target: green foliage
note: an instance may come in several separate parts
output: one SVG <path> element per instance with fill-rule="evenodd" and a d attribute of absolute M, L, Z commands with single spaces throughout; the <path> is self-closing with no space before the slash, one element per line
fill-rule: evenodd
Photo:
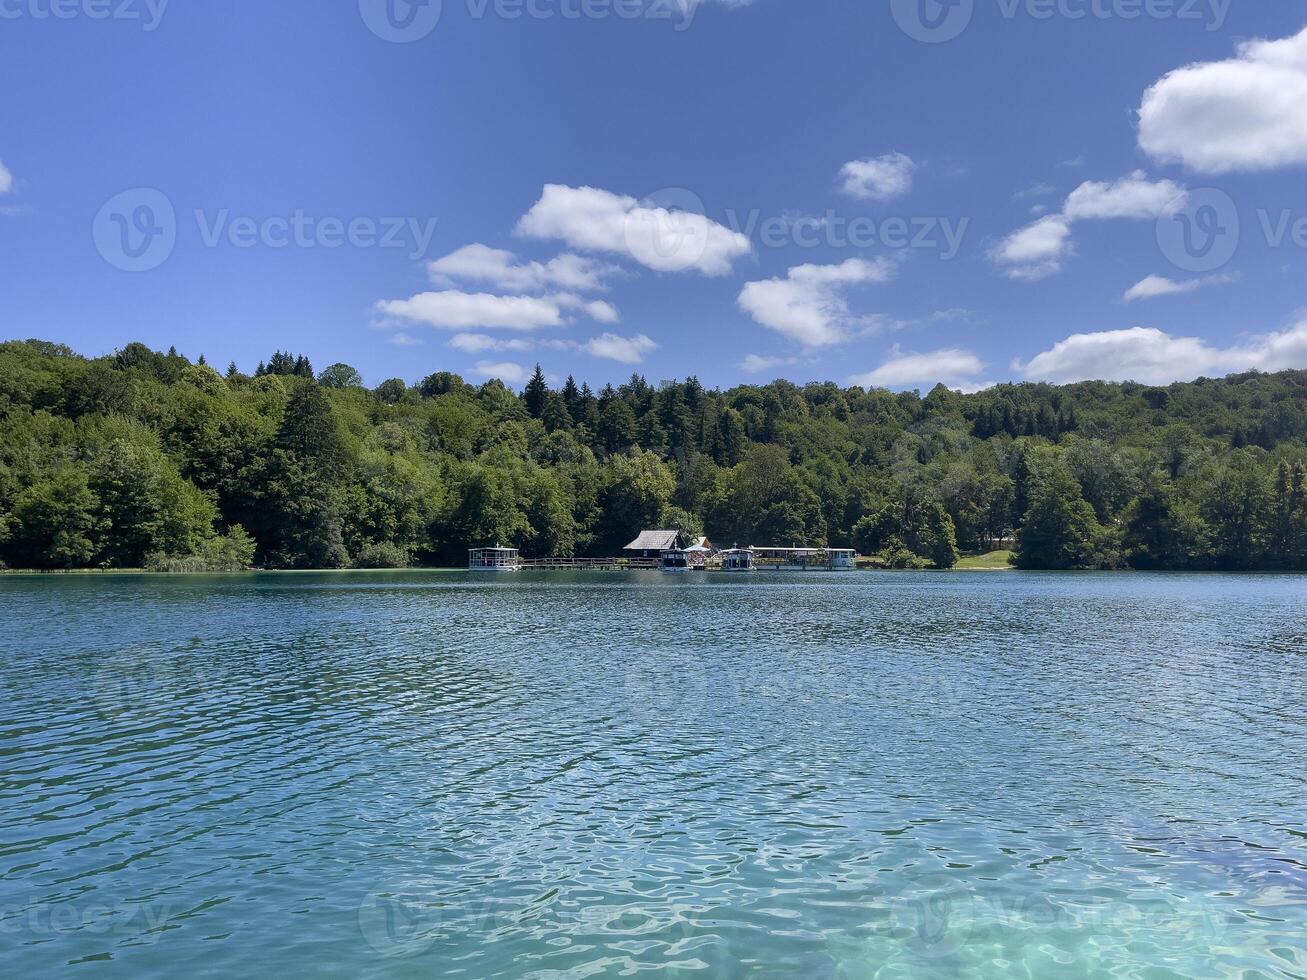
<path fill-rule="evenodd" d="M 1206 549 L 1206 528 L 1172 485 L 1159 472 L 1150 478 L 1124 515 L 1123 540 L 1124 558 L 1131 567 L 1142 570 L 1187 569 L 1197 567 Z"/>
<path fill-rule="evenodd" d="M 359 388 L 363 387 L 363 378 L 357 370 L 348 364 L 338 363 L 330 366 L 318 375 L 317 381 L 323 387 L 335 389 Z"/>
<path fill-rule="evenodd" d="M 1092 508 L 1085 500 L 1080 486 L 1061 459 L 1051 456 L 1041 461 L 1043 465 L 1032 477 L 1029 492 L 1030 504 L 1018 536 L 1017 566 L 1024 569 L 1074 569 L 1096 567 L 1098 554 L 1098 545 L 1103 535 Z"/>
<path fill-rule="evenodd" d="M 96 551 L 94 540 L 101 527 L 97 516 L 98 500 L 89 487 L 85 470 L 75 466 L 64 466 L 48 474 L 38 482 L 20 492 L 10 513 L 0 526 L 0 536 L 3 540 L 6 562 L 13 567 L 44 569 L 87 567 Z"/>
<path fill-rule="evenodd" d="M 234 525 L 225 536 L 215 536 L 200 543 L 194 552 L 184 555 L 154 554 L 147 559 L 145 566 L 149 571 L 191 574 L 221 572 L 239 572 L 251 568 L 256 550 L 256 541 L 239 525 Z"/>
<path fill-rule="evenodd" d="M 100 564 L 110 567 L 141 568 L 149 554 L 189 555 L 213 533 L 213 525 L 218 516 L 215 505 L 192 483 L 183 479 L 174 465 L 152 444 L 152 433 L 145 432 L 138 443 L 120 437 L 98 452 L 90 468 L 90 487 L 98 502 L 96 512 L 99 525 L 105 528 L 98 553 Z"/>
<path fill-rule="evenodd" d="M 130 344 L 110 356 L 88 360 L 59 345 L 26 340 L 0 344 L 0 561 L 14 568 L 137 567 L 184 570 L 272 567 L 401 567 L 411 563 L 463 565 L 468 548 L 503 543 L 529 556 L 613 556 L 642 529 L 669 526 L 725 544 L 859 548 L 885 565 L 951 567 L 959 551 L 998 550 L 1017 537 L 1020 567 L 1307 570 L 1307 371 L 1244 375 L 1159 388 L 1128 384 L 1004 385 L 970 396 L 939 387 L 925 395 L 783 382 L 713 392 L 692 379 L 655 385 L 638 376 L 596 392 L 570 378 L 555 392 L 539 371 L 521 395 L 492 380 L 476 388 L 452 372 L 432 372 L 413 387 L 394 378 L 369 391 L 352 367 L 336 363 L 315 377 L 307 357 L 278 352 L 248 376 L 232 365 L 223 376 L 178 354 Z"/>
<path fill-rule="evenodd" d="M 391 542 L 369 542 L 362 547 L 355 562 L 355 567 L 366 569 L 401 569 L 409 567 L 411 560 L 409 552 Z"/>
<path fill-rule="evenodd" d="M 941 503 L 928 497 L 920 489 L 906 492 L 901 499 L 885 505 L 879 511 L 860 520 L 853 528 L 853 539 L 856 547 L 866 554 L 878 555 L 887 567 L 896 568 L 929 566 L 939 569 L 953 568 L 959 560 L 959 554 L 953 521 Z"/>

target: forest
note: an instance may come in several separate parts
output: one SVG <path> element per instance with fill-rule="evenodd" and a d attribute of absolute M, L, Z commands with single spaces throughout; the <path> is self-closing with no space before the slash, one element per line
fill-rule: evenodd
<path fill-rule="evenodd" d="M 367 388 L 355 368 L 336 363 L 316 373 L 307 358 L 278 351 L 249 374 L 133 343 L 108 356 L 89 359 L 55 343 L 31 340 L 0 343 L 0 562 L 9 569 L 145 569 L 164 571 L 462 566 L 470 546 L 518 546 L 526 557 L 613 556 L 643 528 L 665 527 L 706 534 L 718 545 L 854 547 L 886 568 L 950 568 L 962 554 L 1013 546 L 1019 568 L 1263 571 L 1307 570 L 1307 372 L 1253 373 L 1161 387 L 1106 383 L 1002 385 L 969 395 L 938 386 L 927 394 L 776 382 L 708 391 L 695 378 L 651 384 L 639 375 L 596 392 L 570 379 L 553 389 L 539 370 L 519 395 L 496 380 L 475 386 L 446 370 Z"/>

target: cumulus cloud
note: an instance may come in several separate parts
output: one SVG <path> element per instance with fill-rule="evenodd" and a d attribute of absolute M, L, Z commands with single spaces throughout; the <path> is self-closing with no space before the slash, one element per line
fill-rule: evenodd
<path fill-rule="evenodd" d="M 423 344 L 422 340 L 407 333 L 402 331 L 394 334 L 390 339 L 390 343 L 396 346 L 406 347 L 419 346 Z"/>
<path fill-rule="evenodd" d="M 1155 328 L 1136 328 L 1072 335 L 1023 364 L 1014 361 L 1013 368 L 1029 379 L 1066 384 L 1084 380 L 1129 381 L 1155 385 L 1251 370 L 1273 371 L 1307 367 L 1307 319 L 1286 330 L 1262 336 L 1228 348 L 1215 347 L 1200 338 L 1173 336 Z"/>
<path fill-rule="evenodd" d="M 441 284 L 449 284 L 456 280 L 484 282 L 506 292 L 529 293 L 547 289 L 558 289 L 581 292 L 606 289 L 606 280 L 618 271 L 614 266 L 570 253 L 560 255 L 544 263 L 533 261 L 523 262 L 512 252 L 472 243 L 430 263 L 428 269 L 434 280 Z"/>
<path fill-rule="evenodd" d="M 1145 91 L 1139 111 L 1139 146 L 1158 162 L 1178 162 L 1200 173 L 1254 172 L 1307 163 L 1307 28 L 1294 36 L 1278 40 L 1256 40 L 1239 45 L 1234 59 L 1192 64 L 1167 74 Z"/>
<path fill-rule="evenodd" d="M 561 325 L 563 321 L 560 305 L 549 298 L 522 296 L 502 296 L 484 293 L 471 294 L 457 290 L 425 292 L 404 300 L 381 301 L 377 309 L 385 315 L 445 329 L 465 329 L 474 327 L 525 330 Z"/>
<path fill-rule="evenodd" d="M 1063 258 L 1074 250 L 1070 225 L 1061 215 L 1044 217 L 1012 234 L 999 243 L 990 253 L 993 261 L 1004 267 L 1007 274 L 1013 279 L 1038 280 L 1061 272 Z"/>
<path fill-rule="evenodd" d="M 473 367 L 471 374 L 486 378 L 496 378 L 508 384 L 523 384 L 530 375 L 526 368 L 519 364 L 511 362 L 496 362 L 480 361 Z"/>
<path fill-rule="evenodd" d="M 1137 171 L 1115 182 L 1086 181 L 1070 193 L 1059 214 L 1045 216 L 1006 237 L 990 250 L 990 257 L 1012 279 L 1039 280 L 1060 272 L 1065 259 L 1075 252 L 1072 230 L 1073 223 L 1088 220 L 1131 219 L 1153 219 L 1180 211 L 1186 202 L 1186 188 L 1170 180 L 1151 181 L 1143 171 Z"/>
<path fill-rule="evenodd" d="M 450 339 L 447 346 L 466 353 L 482 353 L 492 351 L 528 351 L 533 349 L 533 344 L 530 340 L 514 338 L 510 339 L 502 339 L 483 334 L 469 333 L 459 333 Z"/>
<path fill-rule="evenodd" d="M 605 333 L 600 336 L 592 339 L 582 346 L 582 350 L 593 356 L 612 360 L 625 364 L 638 364 L 642 362 L 645 354 L 657 349 L 658 345 L 643 333 L 633 337 L 625 338 L 612 333 Z"/>
<path fill-rule="evenodd" d="M 377 304 L 378 311 L 388 316 L 443 329 L 497 328 L 528 331 L 543 327 L 560 326 L 567 322 L 567 311 L 581 311 L 600 322 L 614 322 L 619 318 L 616 309 L 604 301 L 589 301 L 575 294 L 563 293 L 546 296 L 506 296 L 484 293 L 470 293 L 452 289 L 422 293 L 405 300 L 383 301 Z"/>
<path fill-rule="evenodd" d="M 595 300 L 584 303 L 583 308 L 590 318 L 602 323 L 616 323 L 620 318 L 618 311 L 612 304 L 601 300 Z"/>
<path fill-rule="evenodd" d="M 843 178 L 842 191 L 853 196 L 867 200 L 886 201 L 902 196 L 910 190 L 917 165 L 910 157 L 902 153 L 896 152 L 879 157 L 853 161 L 845 164 L 839 174 Z"/>
<path fill-rule="evenodd" d="M 759 374 L 783 366 L 794 364 L 795 360 L 791 358 L 787 358 L 749 354 L 740 362 L 739 368 L 749 374 Z"/>
<path fill-rule="evenodd" d="M 895 263 L 887 259 L 850 259 L 838 265 L 805 265 L 791 268 L 785 278 L 746 283 L 736 302 L 758 323 L 808 347 L 828 346 L 846 340 L 852 327 L 870 319 L 851 316 L 844 292 L 853 285 L 888 281 L 896 271 Z"/>
<path fill-rule="evenodd" d="M 1151 275 L 1137 283 L 1125 292 L 1123 299 L 1126 302 L 1172 295 L 1191 293 L 1205 286 L 1230 282 L 1234 277 L 1222 274 L 1182 281 L 1177 281 L 1155 275 Z"/>
<path fill-rule="evenodd" d="M 974 379 L 984 370 L 984 364 L 976 354 L 970 351 L 954 348 L 925 353 L 905 353 L 895 344 L 884 362 L 873 371 L 851 377 L 849 383 L 866 387 L 903 387 L 913 385 L 931 385 L 938 383 L 975 390 L 983 386 Z"/>
<path fill-rule="evenodd" d="M 1115 219 L 1155 219 L 1164 215 L 1174 215 L 1184 206 L 1185 190 L 1181 185 L 1169 180 L 1150 181 L 1144 171 L 1136 171 L 1127 177 L 1112 183 L 1093 181 L 1087 181 L 1075 189 L 1066 200 L 1063 213 L 1067 221 Z"/>
<path fill-rule="evenodd" d="M 515 232 L 523 237 L 560 240 L 579 250 L 622 255 L 658 272 L 696 271 L 709 276 L 722 276 L 731 272 L 734 261 L 752 252 L 748 238 L 695 212 L 644 204 L 636 199 L 596 188 L 551 184 L 544 187 L 541 198 L 519 222 Z"/>
<path fill-rule="evenodd" d="M 8 193 L 12 189 L 13 181 L 12 174 L 6 167 L 2 161 L 0 161 L 0 194 Z"/>

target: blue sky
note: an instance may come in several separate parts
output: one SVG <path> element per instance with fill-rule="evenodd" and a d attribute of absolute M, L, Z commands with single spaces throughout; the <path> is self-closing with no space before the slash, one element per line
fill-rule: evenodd
<path fill-rule="evenodd" d="M 1098 377 L 1159 383 L 1238 370 L 1307 367 L 1307 11 L 1300 4 L 1188 0 L 736 0 L 451 0 L 414 6 L 395 0 L 0 0 L 0 59 L 8 93 L 0 117 L 0 336 L 49 338 L 97 355 L 136 340 L 249 370 L 278 347 L 359 367 L 369 383 L 445 370 L 516 383 L 533 364 L 598 385 L 639 371 L 654 380 L 694 374 L 713 387 L 783 377 L 903 388 Z"/>

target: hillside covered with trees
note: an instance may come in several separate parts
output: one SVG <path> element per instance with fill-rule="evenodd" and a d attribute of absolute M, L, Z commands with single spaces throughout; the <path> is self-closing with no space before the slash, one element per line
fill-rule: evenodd
<path fill-rule="evenodd" d="M 985 550 L 1015 534 L 1022 568 L 1307 570 L 1307 371 L 1243 375 L 1158 388 L 1134 384 L 1004 385 L 966 396 L 940 386 L 925 395 L 783 382 L 712 392 L 693 379 L 652 385 L 640 377 L 596 393 L 571 381 L 552 391 L 539 373 L 519 396 L 496 380 L 474 387 L 452 373 L 435 372 L 414 386 L 396 378 L 368 390 L 356 370 L 338 363 L 316 374 L 306 358 L 278 353 L 251 375 L 131 344 L 112 356 L 89 360 L 51 342 L 0 343 L 0 561 L 12 568 L 149 568 L 178 570 L 463 565 L 467 548 L 502 542 L 533 556 L 611 556 L 643 528 L 676 527 L 730 544 L 852 546 L 892 567 L 951 566 L 961 551 Z"/>

